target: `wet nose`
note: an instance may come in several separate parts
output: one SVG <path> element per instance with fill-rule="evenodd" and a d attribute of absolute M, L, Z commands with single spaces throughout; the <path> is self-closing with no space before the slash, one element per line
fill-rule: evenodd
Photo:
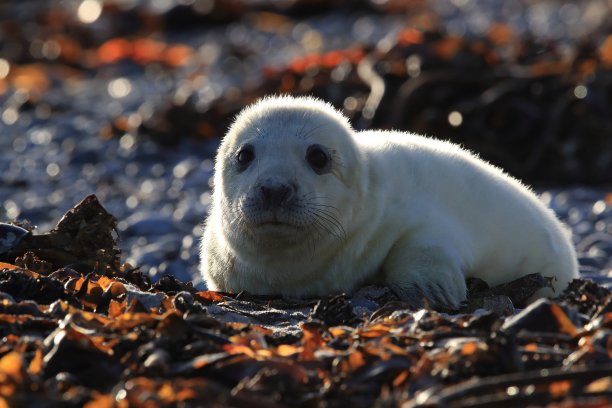
<path fill-rule="evenodd" d="M 264 205 L 274 207 L 279 207 L 290 202 L 294 196 L 296 190 L 295 186 L 289 183 L 272 180 L 268 180 L 260 185 L 260 195 Z"/>

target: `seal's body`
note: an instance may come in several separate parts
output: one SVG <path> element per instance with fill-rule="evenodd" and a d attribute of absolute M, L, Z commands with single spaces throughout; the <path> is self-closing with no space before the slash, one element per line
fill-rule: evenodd
<path fill-rule="evenodd" d="M 536 272 L 552 277 L 554 293 L 559 294 L 578 273 L 575 253 L 566 229 L 532 192 L 518 181 L 454 144 L 406 133 L 377 131 L 354 132 L 345 117 L 329 105 L 311 98 L 278 97 L 263 99 L 240 113 L 221 144 L 216 161 L 212 210 L 206 223 L 201 252 L 201 269 L 209 289 L 236 292 L 244 290 L 257 294 L 278 294 L 303 297 L 351 291 L 366 283 L 387 284 L 403 298 L 419 305 L 424 297 L 433 306 L 457 307 L 466 297 L 465 277 L 479 277 L 494 286 Z M 541 289 L 537 296 L 553 295 L 552 289 Z"/>

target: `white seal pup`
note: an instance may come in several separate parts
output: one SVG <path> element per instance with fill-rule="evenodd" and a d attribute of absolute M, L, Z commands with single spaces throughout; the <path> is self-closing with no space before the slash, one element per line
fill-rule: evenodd
<path fill-rule="evenodd" d="M 457 307 L 466 297 L 465 277 L 479 277 L 494 286 L 537 271 L 553 280 L 553 289 L 541 289 L 536 297 L 558 294 L 578 275 L 576 256 L 567 230 L 530 190 L 515 179 L 455 144 L 402 132 L 378 131 L 354 131 L 346 118 L 328 104 L 314 98 L 266 97 L 240 113 L 222 141 L 216 158 L 212 209 L 206 222 L 201 249 L 201 271 L 210 290 L 306 297 L 353 291 L 365 282 L 389 285 L 400 297 L 419 305 L 424 297 L 432 306 Z"/>

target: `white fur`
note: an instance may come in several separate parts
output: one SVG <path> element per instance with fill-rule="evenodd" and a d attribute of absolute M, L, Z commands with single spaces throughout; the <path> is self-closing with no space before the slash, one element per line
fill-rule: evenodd
<path fill-rule="evenodd" d="M 212 210 L 207 221 L 201 249 L 201 270 L 210 289 L 236 292 L 244 290 L 258 294 L 279 294 L 291 296 L 317 296 L 340 292 L 350 292 L 368 282 L 390 285 L 402 298 L 418 303 L 422 295 L 433 305 L 457 306 L 466 296 L 465 277 L 479 277 L 494 286 L 536 272 L 553 277 L 554 293 L 559 294 L 578 273 L 575 253 L 567 230 L 529 189 L 513 178 L 454 144 L 403 132 L 368 131 L 355 132 L 344 117 L 329 105 L 311 98 L 271 97 L 260 101 L 241 112 L 223 140 L 217 156 Z M 281 224 L 259 224 L 250 222 L 263 214 L 245 203 L 251 203 L 256 186 L 265 176 L 296 183 L 299 197 L 296 206 L 279 217 Z M 312 170 L 305 159 L 306 149 L 315 142 L 334 151 L 332 172 L 319 175 Z M 234 162 L 237 151 L 247 141 L 255 147 L 256 159 L 246 171 L 236 172 Z M 317 223 L 309 214 L 318 208 L 327 209 L 325 218 Z M 553 295 L 551 290 L 541 290 L 538 296 Z"/>

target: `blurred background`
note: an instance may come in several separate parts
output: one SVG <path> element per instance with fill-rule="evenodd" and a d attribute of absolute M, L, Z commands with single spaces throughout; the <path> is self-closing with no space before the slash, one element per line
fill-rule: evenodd
<path fill-rule="evenodd" d="M 391 0 L 7 0 L 0 2 L 0 221 L 28 220 L 38 233 L 49 231 L 61 215 L 88 194 L 95 193 L 107 209 L 117 217 L 124 260 L 150 274 L 155 280 L 166 273 L 201 285 L 197 272 L 197 247 L 210 200 L 210 184 L 216 147 L 233 117 L 242 107 L 269 93 L 309 94 L 324 98 L 344 111 L 357 129 L 378 128 L 407 130 L 458 142 L 535 187 L 545 201 L 572 227 L 584 276 L 610 283 L 612 277 L 612 0 L 559 1 Z"/>

